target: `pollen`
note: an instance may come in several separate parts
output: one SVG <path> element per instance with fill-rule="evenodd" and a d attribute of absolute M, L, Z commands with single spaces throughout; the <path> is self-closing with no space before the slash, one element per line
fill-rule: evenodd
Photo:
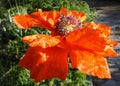
<path fill-rule="evenodd" d="M 82 28 L 82 24 L 80 20 L 77 19 L 71 15 L 67 16 L 64 16 L 63 13 L 60 17 L 60 18 L 57 23 L 56 26 L 56 30 L 58 34 L 63 35 L 68 35 L 68 34 L 76 29 L 78 29 Z"/>

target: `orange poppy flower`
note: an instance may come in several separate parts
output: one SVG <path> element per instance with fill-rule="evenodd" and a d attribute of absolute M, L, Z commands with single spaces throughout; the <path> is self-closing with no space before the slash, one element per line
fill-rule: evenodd
<path fill-rule="evenodd" d="M 23 42 L 27 43 L 31 46 L 30 47 L 25 55 L 19 63 L 19 65 L 26 68 L 31 71 L 31 73 L 30 77 L 36 80 L 34 82 L 38 82 L 45 79 L 50 79 L 56 77 L 61 78 L 59 79 L 65 80 L 68 70 L 68 56 L 69 56 L 72 66 L 72 68 L 76 68 L 82 72 L 88 74 L 90 74 L 94 76 L 98 76 L 100 78 L 111 78 L 106 58 L 104 57 L 111 56 L 117 56 L 117 54 L 114 50 L 113 47 L 117 45 L 117 42 L 115 42 L 109 39 L 110 31 L 110 27 L 102 24 L 97 24 L 93 22 L 89 23 L 82 23 L 85 21 L 86 17 L 85 13 L 74 11 L 76 10 L 68 11 L 64 8 L 60 8 L 62 9 L 59 11 L 44 11 L 43 13 L 41 9 L 38 10 L 38 12 L 34 12 L 28 15 L 15 15 L 13 16 L 13 20 L 16 25 L 21 28 L 26 29 L 33 27 L 40 27 L 45 28 L 51 31 L 51 35 L 40 34 L 32 35 L 23 37 Z"/>

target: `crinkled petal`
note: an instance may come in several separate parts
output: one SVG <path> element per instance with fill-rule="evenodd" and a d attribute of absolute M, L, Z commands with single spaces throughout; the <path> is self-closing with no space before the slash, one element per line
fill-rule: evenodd
<path fill-rule="evenodd" d="M 24 29 L 28 29 L 35 25 L 35 21 L 34 20 L 31 16 L 27 15 L 14 15 L 13 20 L 14 23 L 20 28 Z"/>
<path fill-rule="evenodd" d="M 110 26 L 109 26 L 102 24 L 98 24 L 96 29 L 100 30 L 101 34 L 104 34 L 107 39 L 110 35 Z"/>
<path fill-rule="evenodd" d="M 108 26 L 104 24 L 96 24 L 95 22 L 91 22 L 87 24 L 86 23 L 85 28 L 94 29 L 98 29 L 96 30 L 100 33 L 98 34 L 101 34 L 101 37 L 108 38 L 110 34 L 110 26 Z"/>
<path fill-rule="evenodd" d="M 32 35 L 23 37 L 23 42 L 27 43 L 32 47 L 39 46 L 43 48 L 52 47 L 57 45 L 61 40 L 62 39 L 58 36 L 54 36 L 41 34 L 37 34 L 39 35 Z"/>
<path fill-rule="evenodd" d="M 25 57 L 24 55 L 21 61 L 20 61 L 18 65 L 26 68 L 29 70 L 32 70 L 34 65 L 35 65 L 39 62 L 40 63 L 44 62 L 46 58 L 41 58 L 40 54 L 41 56 L 41 48 L 37 47 L 30 47 L 27 51 L 25 55 Z"/>
<path fill-rule="evenodd" d="M 38 82 L 42 80 L 48 80 L 46 79 L 57 78 L 55 77 L 62 79 L 63 81 L 66 77 L 68 70 L 68 65 L 67 56 L 68 54 L 66 50 L 61 48 L 55 47 L 48 48 L 44 49 L 39 47 L 30 47 L 30 48 L 27 52 L 23 58 L 19 63 L 19 65 L 28 69 L 32 72 L 31 73 L 30 77 L 36 80 L 34 81 L 37 82 Z"/>
<path fill-rule="evenodd" d="M 45 28 L 51 30 L 55 30 L 55 25 L 58 20 L 60 16 L 60 13 L 56 11 L 47 11 L 41 12 L 43 11 L 37 11 L 39 12 L 35 12 L 30 15 L 31 16 L 35 19 L 36 19 L 36 24 L 34 25 L 40 27 Z"/>
<path fill-rule="evenodd" d="M 62 14 L 66 16 L 69 14 L 66 8 L 62 7 L 60 10 L 60 14 Z"/>
<path fill-rule="evenodd" d="M 64 14 L 65 16 L 72 15 L 78 19 L 82 22 L 86 20 L 87 17 L 85 13 L 76 11 L 76 10 L 67 11 L 67 9 L 63 7 L 60 9 L 60 14 Z"/>
<path fill-rule="evenodd" d="M 86 19 L 86 15 L 84 13 L 75 11 L 69 12 L 68 13 L 67 9 L 62 7 L 60 10 L 61 11 L 46 11 L 42 12 L 41 8 L 40 10 L 39 8 L 37 12 L 30 13 L 32 14 L 22 15 L 14 15 L 13 17 L 13 21 L 19 28 L 26 29 L 33 27 L 36 27 L 45 28 L 52 31 L 55 30 L 56 26 L 55 26 L 58 21 L 58 18 L 59 20 L 61 14 L 64 14 L 65 16 L 70 15 L 76 16 L 74 17 L 81 19 L 79 20 L 84 21 Z"/>
<path fill-rule="evenodd" d="M 66 40 L 68 43 L 70 45 L 78 47 L 82 49 L 85 49 L 91 51 L 103 51 L 106 46 L 107 43 L 106 42 L 103 37 L 101 37 L 98 31 L 93 29 L 89 29 L 85 28 L 86 29 L 79 29 L 72 32 L 67 36 L 66 35 Z"/>
<path fill-rule="evenodd" d="M 14 15 L 13 18 L 13 22 L 19 27 L 23 29 L 27 29 L 33 27 L 38 27 L 45 28 L 50 30 L 54 30 L 55 29 L 55 25 L 60 15 L 59 12 L 53 11 L 48 11 L 42 12 L 42 10 L 40 9 L 36 12 L 34 12 L 30 14 L 26 15 Z"/>
<path fill-rule="evenodd" d="M 111 57 L 119 55 L 117 53 L 113 48 L 114 47 L 106 46 L 106 49 L 105 47 L 104 52 L 100 53 L 99 51 L 98 54 L 100 54 L 104 56 L 108 56 Z"/>
<path fill-rule="evenodd" d="M 117 46 L 118 44 L 118 42 L 114 41 L 109 39 L 108 41 L 107 39 L 107 44 L 111 47 Z"/>
<path fill-rule="evenodd" d="M 76 17 L 76 18 L 81 20 L 81 22 L 85 21 L 87 18 L 86 14 L 82 13 L 84 12 L 79 12 L 75 10 L 73 10 L 71 11 L 73 16 Z"/>
<path fill-rule="evenodd" d="M 101 32 L 101 30 L 88 28 L 82 28 L 84 29 L 80 29 L 72 32 L 66 37 L 67 42 L 70 46 L 72 48 L 77 49 L 75 48 L 79 49 L 83 49 L 86 50 L 95 54 L 98 54 L 104 57 L 111 56 L 109 57 L 116 56 L 117 56 L 117 54 L 115 50 L 112 48 L 117 45 L 117 42 L 111 40 L 105 37 L 101 36 L 101 34 L 105 34 L 107 35 L 106 31 Z"/>
<path fill-rule="evenodd" d="M 84 50 L 74 50 L 70 52 L 70 58 L 72 65 L 73 68 L 77 68 L 78 69 L 82 72 L 88 74 L 92 74 L 90 75 L 96 76 L 100 78 L 111 78 L 110 72 L 108 66 L 106 58 L 103 57 L 99 55 L 95 54 L 92 53 Z"/>

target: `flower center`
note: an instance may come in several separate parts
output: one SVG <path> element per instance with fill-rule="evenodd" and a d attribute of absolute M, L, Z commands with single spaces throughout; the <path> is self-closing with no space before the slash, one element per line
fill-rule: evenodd
<path fill-rule="evenodd" d="M 82 26 L 82 25 L 81 21 L 77 19 L 71 15 L 67 16 L 64 16 L 63 13 L 60 17 L 60 18 L 57 23 L 56 28 L 58 34 L 63 35 L 67 35 L 71 32 L 76 29 L 80 29 Z"/>

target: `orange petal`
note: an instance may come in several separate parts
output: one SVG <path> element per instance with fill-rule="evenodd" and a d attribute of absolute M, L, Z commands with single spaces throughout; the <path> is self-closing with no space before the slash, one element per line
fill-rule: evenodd
<path fill-rule="evenodd" d="M 32 12 L 34 13 L 30 14 L 31 18 L 32 16 L 36 21 L 35 27 L 36 26 L 44 28 L 51 30 L 54 30 L 55 29 L 55 25 L 58 20 L 60 16 L 60 13 L 56 11 L 46 11 L 42 12 L 41 10 L 37 12 Z"/>
<path fill-rule="evenodd" d="M 34 65 L 37 65 L 35 64 L 39 61 L 41 63 L 45 61 L 45 58 L 41 58 L 40 55 L 41 50 L 40 52 L 41 49 L 37 47 L 30 47 L 27 51 L 27 52 L 20 62 L 19 63 L 18 65 L 22 67 L 24 67 L 28 69 L 28 70 L 32 70 Z"/>
<path fill-rule="evenodd" d="M 117 44 L 119 43 L 115 41 L 108 39 L 110 40 L 107 40 L 108 45 L 112 47 L 119 45 Z"/>
<path fill-rule="evenodd" d="M 96 24 L 95 22 L 92 22 L 88 23 L 86 26 L 85 24 L 85 28 L 93 29 L 97 29 L 99 31 L 99 35 L 100 33 L 102 37 L 107 38 L 108 38 L 108 37 L 110 34 L 110 26 L 109 26 L 102 24 Z"/>
<path fill-rule="evenodd" d="M 33 27 L 35 23 L 33 18 L 32 18 L 28 15 L 14 15 L 13 20 L 14 23 L 20 28 L 24 29 L 28 29 L 32 27 L 32 25 Z"/>
<path fill-rule="evenodd" d="M 87 17 L 85 13 L 76 11 L 77 10 L 67 11 L 67 9 L 63 7 L 60 9 L 60 14 L 64 14 L 65 16 L 72 15 L 78 19 L 82 20 L 81 21 L 81 22 L 85 21 Z"/>
<path fill-rule="evenodd" d="M 91 51 L 104 51 L 104 49 L 107 43 L 106 42 L 103 37 L 101 37 L 98 31 L 93 29 L 92 29 L 82 28 L 84 29 L 79 29 L 74 31 L 69 34 L 66 38 L 67 41 L 70 45 L 75 46 L 78 48 L 85 49 Z"/>
<path fill-rule="evenodd" d="M 68 12 L 66 8 L 61 8 L 60 11 L 46 11 L 42 12 L 41 8 L 40 10 L 39 8 L 37 12 L 30 13 L 32 14 L 24 15 L 14 15 L 13 17 L 13 21 L 19 28 L 26 29 L 30 28 L 36 26 L 34 27 L 39 27 L 48 29 L 53 31 L 54 29 L 55 31 L 56 26 L 55 26 L 58 21 L 58 18 L 59 20 L 61 14 L 64 14 L 65 16 L 70 15 L 76 16 L 74 17 L 81 19 L 79 20 L 84 21 L 86 19 L 86 15 L 84 13 L 75 11 L 69 12 Z"/>
<path fill-rule="evenodd" d="M 75 50 L 70 52 L 70 57 L 72 65 L 73 68 L 77 68 L 78 69 L 82 72 L 88 74 L 92 74 L 90 75 L 96 76 L 100 78 L 111 78 L 110 72 L 108 67 L 107 60 L 103 57 L 99 55 L 94 54 L 84 50 Z"/>
<path fill-rule="evenodd" d="M 100 30 L 100 31 L 103 35 L 104 33 L 106 37 L 109 37 L 110 33 L 110 26 L 109 26 L 102 24 L 98 24 L 97 29 Z"/>
<path fill-rule="evenodd" d="M 86 14 L 82 12 L 79 12 L 75 10 L 73 10 L 71 11 L 73 16 L 76 17 L 76 18 L 81 20 L 81 22 L 85 21 L 87 18 Z"/>
<path fill-rule="evenodd" d="M 74 31 L 67 36 L 66 39 L 69 45 L 71 45 L 70 47 L 79 49 L 83 49 L 93 53 L 98 54 L 105 57 L 110 56 L 110 57 L 113 56 L 117 56 L 117 54 L 115 50 L 112 48 L 117 45 L 117 42 L 115 42 L 111 40 L 106 37 L 101 36 L 101 34 L 104 34 L 104 31 L 101 33 L 100 34 L 101 30 L 95 29 L 84 28 L 79 30 Z"/>
<path fill-rule="evenodd" d="M 32 47 L 39 46 L 43 48 L 51 47 L 56 45 L 61 41 L 60 37 L 56 36 L 51 37 L 53 36 L 49 35 L 46 35 L 40 34 L 39 35 L 35 35 L 27 36 L 23 37 L 23 42 L 27 43 Z"/>
<path fill-rule="evenodd" d="M 86 28 L 92 29 L 96 29 L 100 35 L 106 42 L 107 43 L 105 48 L 103 52 L 100 53 L 99 51 L 98 53 L 104 56 L 117 56 L 117 54 L 115 50 L 112 48 L 118 44 L 118 43 L 110 39 L 109 40 L 110 32 L 110 26 L 109 26 L 102 24 L 97 24 L 93 22 L 89 23 L 87 26 L 86 24 Z"/>
<path fill-rule="evenodd" d="M 61 48 L 55 47 L 48 48 L 44 49 L 39 47 L 32 47 L 34 48 L 30 48 L 26 54 L 20 62 L 19 65 L 23 67 L 25 67 L 31 71 L 31 73 L 30 77 L 36 80 L 35 81 L 35 82 L 39 82 L 39 81 L 53 78 L 57 77 L 63 80 L 65 79 L 68 71 L 68 66 L 67 55 L 68 55 L 67 51 Z"/>
<path fill-rule="evenodd" d="M 53 11 L 48 11 L 42 12 L 41 8 L 40 10 L 39 8 L 38 12 L 34 12 L 30 14 L 26 15 L 14 15 L 13 18 L 13 22 L 19 27 L 23 29 L 27 29 L 35 26 L 36 27 L 47 28 L 45 29 L 54 30 L 55 29 L 55 25 L 60 15 L 59 12 Z"/>
<path fill-rule="evenodd" d="M 111 47 L 110 46 L 106 46 L 106 47 L 103 53 L 104 56 L 110 56 L 108 57 L 117 56 L 118 55 L 115 50 Z"/>
<path fill-rule="evenodd" d="M 68 12 L 66 8 L 62 7 L 60 10 L 60 14 L 64 14 L 66 17 L 68 14 Z"/>

